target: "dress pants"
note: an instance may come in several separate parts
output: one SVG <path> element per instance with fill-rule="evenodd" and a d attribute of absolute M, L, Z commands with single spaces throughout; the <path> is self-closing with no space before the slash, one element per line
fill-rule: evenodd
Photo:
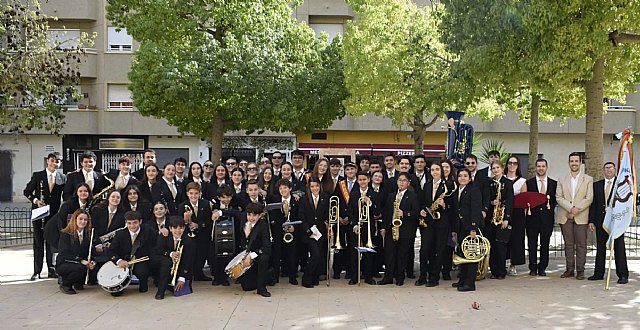
<path fill-rule="evenodd" d="M 459 282 L 460 286 L 466 286 L 470 287 L 475 288 L 475 284 L 476 276 L 478 268 L 478 263 L 466 263 L 459 266 L 460 270 L 459 275 L 460 275 Z"/>
<path fill-rule="evenodd" d="M 322 259 L 323 254 L 322 251 L 322 247 L 326 245 L 326 241 L 323 237 L 317 241 L 314 239 L 307 237 L 303 237 L 303 242 L 310 254 L 302 278 L 302 285 L 312 285 L 314 281 L 317 281 L 320 273 L 323 268 L 326 268 L 321 266 L 326 265 L 326 261 Z"/>
<path fill-rule="evenodd" d="M 203 277 L 204 275 L 203 269 L 206 263 L 209 259 L 209 255 L 211 242 L 211 230 L 212 226 L 208 226 L 208 227 L 200 229 L 198 233 L 195 238 L 196 253 L 195 259 L 195 263 L 193 268 L 195 277 Z M 210 268 L 214 267 L 210 263 Z"/>
<path fill-rule="evenodd" d="M 545 271 L 549 264 L 549 255 L 550 239 L 553 232 L 554 222 L 552 211 L 549 216 L 527 217 L 526 222 L 526 232 L 528 244 L 529 262 L 529 270 L 540 273 Z M 539 263 L 538 261 L 538 241 L 540 246 L 540 252 Z"/>
<path fill-rule="evenodd" d="M 449 230 L 448 226 L 437 225 L 431 225 L 427 227 L 419 227 L 421 234 L 420 263 L 420 278 L 427 279 L 428 274 L 428 281 L 435 283 L 439 281 L 441 268 L 444 262 L 446 245 L 447 243 Z"/>
<path fill-rule="evenodd" d="M 597 246 L 594 273 L 594 275 L 604 276 L 606 269 L 606 254 L 607 250 L 606 243 L 609 237 L 609 235 L 603 228 L 601 224 L 596 224 L 596 232 Z M 616 274 L 618 278 L 628 278 L 629 274 L 626 255 L 624 239 L 624 234 L 614 240 L 614 253 L 616 269 Z"/>
<path fill-rule="evenodd" d="M 493 276 L 504 277 L 507 275 L 506 264 L 507 248 L 508 244 L 506 242 L 502 242 L 496 241 L 496 233 L 499 227 L 490 223 L 485 227 L 487 228 L 486 233 L 491 245 L 489 263 L 490 271 Z"/>
<path fill-rule="evenodd" d="M 573 219 L 568 219 L 566 223 L 561 225 L 562 234 L 564 239 L 566 262 L 566 270 L 573 271 L 584 272 L 586 263 L 587 243 L 587 236 L 588 224 L 576 224 Z"/>
<path fill-rule="evenodd" d="M 34 274 L 40 274 L 42 271 L 43 263 L 43 259 L 46 255 L 46 263 L 49 270 L 54 269 L 53 252 L 49 244 L 44 239 L 44 225 L 47 222 L 41 219 L 32 222 L 33 234 L 34 235 L 33 240 L 34 268 Z"/>
<path fill-rule="evenodd" d="M 512 228 L 510 239 L 508 246 L 508 252 L 507 259 L 510 259 L 510 265 L 521 265 L 525 264 L 525 216 L 525 209 L 514 208 L 512 214 L 509 224 Z"/>
<path fill-rule="evenodd" d="M 396 281 L 404 281 L 409 252 L 414 246 L 414 237 L 401 238 L 397 241 L 394 241 L 390 229 L 389 232 L 385 234 L 385 271 L 384 280 L 390 280 L 395 277 Z"/>
<path fill-rule="evenodd" d="M 248 270 L 239 278 L 243 291 L 257 290 L 257 292 L 267 292 L 266 286 L 268 274 L 269 263 L 270 255 L 262 254 L 257 257 L 254 261 L 252 267 Z"/>
<path fill-rule="evenodd" d="M 170 278 L 171 274 L 170 274 L 173 263 L 170 258 L 159 257 L 161 258 L 156 258 L 151 260 L 151 268 L 157 269 L 157 273 L 158 279 L 157 278 L 158 289 L 157 293 L 164 293 L 167 288 L 169 283 L 172 279 Z"/>
<path fill-rule="evenodd" d="M 87 268 L 85 265 L 67 262 L 63 262 L 56 266 L 56 273 L 61 277 L 62 285 L 66 287 L 70 287 L 74 284 L 84 284 L 86 277 L 87 272 Z"/>

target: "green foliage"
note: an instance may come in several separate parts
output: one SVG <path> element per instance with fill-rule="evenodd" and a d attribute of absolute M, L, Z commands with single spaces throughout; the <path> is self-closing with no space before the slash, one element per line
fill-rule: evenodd
<path fill-rule="evenodd" d="M 489 140 L 485 140 L 482 144 L 480 153 L 478 155 L 478 160 L 484 163 L 489 164 L 489 152 L 495 150 L 499 152 L 500 156 L 500 160 L 504 166 L 506 164 L 508 159 L 512 155 L 505 149 L 503 141 L 500 141 L 491 139 Z M 480 140 L 476 140 L 474 139 L 474 149 L 475 147 L 476 141 L 480 144 Z"/>
<path fill-rule="evenodd" d="M 57 134 L 63 129 L 65 109 L 62 105 L 70 99 L 76 99 L 80 97 L 75 89 L 80 80 L 79 66 L 83 59 L 84 47 L 92 44 L 92 39 L 84 32 L 79 40 L 73 40 L 77 46 L 71 47 L 49 42 L 47 33 L 49 17 L 41 14 L 39 0 L 4 0 L 0 5 L 0 132 L 20 134 L 33 129 L 40 129 Z"/>
<path fill-rule="evenodd" d="M 112 0 L 107 7 L 109 19 L 132 35 L 141 45 L 135 56 L 129 77 L 134 102 L 141 114 L 165 119 L 182 132 L 190 132 L 202 138 L 212 137 L 214 125 L 221 124 L 222 131 L 243 130 L 250 132 L 268 129 L 275 131 L 302 131 L 328 127 L 333 120 L 343 115 L 341 102 L 346 96 L 342 73 L 342 62 L 340 56 L 340 40 L 328 45 L 325 39 L 316 39 L 312 30 L 305 24 L 296 22 L 293 18 L 289 2 L 282 0 L 259 1 L 223 0 L 166 0 L 149 2 L 133 0 Z"/>

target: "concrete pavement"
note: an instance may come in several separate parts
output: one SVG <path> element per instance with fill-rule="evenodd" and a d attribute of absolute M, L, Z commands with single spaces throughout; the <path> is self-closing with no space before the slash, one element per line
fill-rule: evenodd
<path fill-rule="evenodd" d="M 564 265 L 564 258 L 553 258 L 547 277 L 530 277 L 525 266 L 518 266 L 519 275 L 502 280 L 485 280 L 477 282 L 477 292 L 461 293 L 450 287 L 451 281 L 444 281 L 436 288 L 415 287 L 411 279 L 403 286 L 349 286 L 345 280 L 333 280 L 330 288 L 323 284 L 313 289 L 289 285 L 285 279 L 270 289 L 272 298 L 263 298 L 252 292 L 242 292 L 239 286 L 233 284 L 229 287 L 212 287 L 209 282 L 195 282 L 193 294 L 177 298 L 168 295 L 162 302 L 154 300 L 155 287 L 151 286 L 149 293 L 139 294 L 136 286 L 130 286 L 122 297 L 114 298 L 97 286 L 89 287 L 75 295 L 66 295 L 59 292 L 55 279 L 28 281 L 32 271 L 32 253 L 30 247 L 18 247 L 0 250 L 0 326 L 4 329 L 28 328 L 69 329 L 112 329 L 116 327 L 131 329 L 413 329 L 499 329 L 584 329 L 588 328 L 637 329 L 640 312 L 640 290 L 638 286 L 640 259 L 629 260 L 630 282 L 626 285 L 618 285 L 613 271 L 610 291 L 604 291 L 604 282 L 560 278 Z M 586 275 L 590 276 L 593 265 L 590 257 Z M 470 307 L 474 301 L 482 305 L 478 311 Z"/>

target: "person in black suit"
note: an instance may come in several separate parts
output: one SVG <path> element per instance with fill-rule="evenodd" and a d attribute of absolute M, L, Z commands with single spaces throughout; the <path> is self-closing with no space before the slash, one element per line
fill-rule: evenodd
<path fill-rule="evenodd" d="M 593 201 L 589 211 L 589 228 L 593 233 L 595 230 L 597 243 L 596 257 L 595 261 L 594 274 L 587 279 L 589 280 L 603 280 L 605 274 L 606 244 L 609 238 L 609 234 L 604 230 L 603 225 L 607 205 L 611 204 L 611 199 L 615 195 L 616 165 L 612 162 L 606 162 L 603 169 L 604 173 L 604 179 L 597 181 L 593 183 Z M 617 284 L 627 284 L 629 275 L 627 263 L 624 239 L 624 234 L 614 240 L 614 252 L 616 268 L 616 274 L 618 278 Z"/>
<path fill-rule="evenodd" d="M 344 171 L 346 178 L 338 183 L 335 188 L 333 195 L 338 197 L 339 201 L 339 212 L 340 216 L 339 223 L 339 227 L 340 241 L 343 248 L 335 250 L 332 268 L 333 268 L 333 279 L 339 279 L 342 271 L 346 271 L 346 278 L 354 278 L 354 272 L 351 266 L 351 258 L 352 250 L 354 250 L 355 238 L 353 234 L 349 213 L 348 206 L 350 202 L 350 195 L 353 190 L 357 189 L 357 180 L 356 176 L 357 167 L 353 162 L 349 162 L 344 166 Z M 332 228 L 332 232 L 337 233 L 338 228 Z"/>
<path fill-rule="evenodd" d="M 271 244 L 268 225 L 266 221 L 259 221 L 263 211 L 262 205 L 255 203 L 250 203 L 239 218 L 239 228 L 241 228 L 242 233 L 239 240 L 239 247 L 248 253 L 243 262 L 246 267 L 253 263 L 253 266 L 239 278 L 243 291 L 257 290 L 257 294 L 267 298 L 272 295 L 266 290 L 266 284 L 268 280 L 268 273 L 271 250 Z"/>
<path fill-rule="evenodd" d="M 340 160 L 336 158 L 331 158 L 329 162 L 329 171 L 333 184 L 333 188 L 336 189 L 338 183 L 346 178 L 343 176 L 340 173 L 342 169 L 342 164 Z M 346 172 L 346 167 L 345 170 Z"/>
<path fill-rule="evenodd" d="M 60 290 L 66 294 L 76 294 L 76 290 L 83 290 L 86 277 L 88 270 L 92 272 L 96 269 L 96 263 L 92 260 L 88 260 L 89 250 L 97 240 L 94 234 L 94 242 L 91 242 L 91 222 L 90 217 L 87 211 L 82 209 L 74 212 L 69 224 L 62 230 L 59 243 L 59 252 L 56 262 L 56 271 L 60 277 Z"/>
<path fill-rule="evenodd" d="M 471 175 L 471 184 L 475 185 L 480 191 L 482 195 L 482 214 L 484 219 L 486 219 L 491 205 L 490 192 L 491 179 L 485 174 L 476 171 L 478 163 L 477 156 L 471 154 L 466 157 L 465 162 L 465 167 L 470 171 Z"/>
<path fill-rule="evenodd" d="M 138 211 L 141 215 L 143 224 L 151 221 L 154 216 L 152 211 L 152 207 L 150 202 L 142 198 L 140 188 L 136 185 L 131 185 L 126 188 L 122 194 L 121 205 L 124 211 Z"/>
<path fill-rule="evenodd" d="M 506 230 L 510 231 L 509 224 L 513 208 L 514 194 L 512 181 L 503 176 L 503 171 L 504 167 L 500 161 L 494 161 L 491 165 L 491 171 L 494 176 L 490 187 L 491 205 L 486 220 L 486 235 L 489 240 L 491 245 L 490 260 L 491 279 L 503 279 L 507 276 L 506 264 L 506 260 L 509 238 L 504 239 L 500 231 Z M 503 208 L 502 216 L 495 219 L 501 222 L 497 225 L 493 223 L 493 218 L 498 208 Z M 500 194 L 500 200 L 497 199 L 498 191 Z"/>
<path fill-rule="evenodd" d="M 144 172 L 145 173 L 143 178 L 139 180 L 138 185 L 140 192 L 140 199 L 147 202 L 151 203 L 155 202 L 152 195 L 152 189 L 155 184 L 159 178 L 158 176 L 160 172 L 159 168 L 154 164 L 152 164 L 145 167 Z"/>
<path fill-rule="evenodd" d="M 477 187 L 471 184 L 471 173 L 468 169 L 464 168 L 458 171 L 457 175 L 458 183 L 458 187 L 451 200 L 453 212 L 450 213 L 452 224 L 452 230 L 453 236 L 459 246 L 467 235 L 474 237 L 478 232 L 484 223 L 481 212 L 482 208 L 482 197 L 481 193 Z M 475 283 L 478 267 L 478 263 L 464 263 L 460 265 L 459 281 L 451 285 L 459 291 L 476 291 Z M 461 253 L 457 251 L 454 253 Z"/>
<path fill-rule="evenodd" d="M 485 178 L 490 178 L 492 177 L 491 168 L 491 164 L 496 161 L 500 161 L 500 152 L 496 150 L 492 150 L 487 153 L 488 161 L 490 165 L 486 167 L 479 170 L 475 173 L 474 174 L 472 170 L 472 174 L 474 177 L 474 182 L 475 180 L 475 176 L 479 175 Z"/>
<path fill-rule="evenodd" d="M 121 196 L 119 191 L 114 189 L 107 193 L 107 200 L 98 205 L 91 210 L 91 214 L 93 225 L 95 229 L 95 235 L 98 237 L 104 235 L 117 229 L 125 226 L 124 216 L 125 210 L 120 206 L 121 202 Z"/>
<path fill-rule="evenodd" d="M 273 255 L 271 255 L 271 262 L 277 283 L 282 267 L 282 272 L 287 274 L 289 278 L 289 283 L 293 285 L 298 285 L 297 276 L 299 266 L 298 259 L 298 244 L 301 244 L 301 240 L 300 225 L 294 225 L 283 227 L 283 223 L 288 222 L 298 221 L 299 209 L 299 202 L 291 195 L 292 185 L 290 181 L 280 179 L 277 184 L 279 195 L 274 195 L 268 196 L 267 203 L 283 203 L 283 208 L 269 211 L 269 219 L 271 222 L 271 231 L 273 238 Z M 289 233 L 293 235 L 293 240 L 288 243 L 284 242 L 284 233 Z"/>
<path fill-rule="evenodd" d="M 194 280 L 199 281 L 211 281 L 212 279 L 204 274 L 203 269 L 206 261 L 210 261 L 209 254 L 213 224 L 212 210 L 210 202 L 201 198 L 201 189 L 199 184 L 192 182 L 187 185 L 187 193 L 188 199 L 180 204 L 179 208 L 183 210 L 183 218 L 185 223 L 189 223 L 190 231 L 196 233 L 195 240 L 196 252 L 193 269 L 194 273 Z M 208 262 L 211 269 L 213 267 L 212 262 Z"/>
<path fill-rule="evenodd" d="M 396 280 L 396 285 L 401 286 L 404 284 L 404 273 L 407 266 L 409 250 L 413 249 L 420 210 L 420 204 L 415 193 L 408 190 L 410 183 L 410 175 L 407 173 L 400 173 L 396 181 L 398 189 L 397 192 L 390 193 L 385 204 L 385 209 L 383 213 L 384 220 L 380 235 L 384 236 L 385 248 L 385 273 L 384 277 L 378 284 L 383 285 L 392 284 L 394 276 Z M 399 238 L 396 242 L 393 237 L 393 219 L 400 219 L 402 222 L 399 229 Z M 394 204 L 398 204 L 397 210 Z"/>
<path fill-rule="evenodd" d="M 74 195 L 72 198 L 62 203 L 57 213 L 53 215 L 44 227 L 44 239 L 50 246 L 54 252 L 58 252 L 58 245 L 61 230 L 66 227 L 72 215 L 77 209 L 86 209 L 91 200 L 91 193 L 88 184 L 84 183 L 80 183 L 76 188 Z"/>
<path fill-rule="evenodd" d="M 118 169 L 114 169 L 108 172 L 106 175 L 108 177 L 114 182 L 114 187 L 122 193 L 125 189 L 131 186 L 138 186 L 138 181 L 135 176 L 130 174 L 131 168 L 131 159 L 127 156 L 123 156 L 118 159 Z"/>
<path fill-rule="evenodd" d="M 169 218 L 171 235 L 158 237 L 151 259 L 152 268 L 157 268 L 159 276 L 157 281 L 158 289 L 154 299 L 159 300 L 164 299 L 165 292 L 171 281 L 171 270 L 175 263 L 179 262 L 176 275 L 176 280 L 174 290 L 178 291 L 182 289 L 184 285 L 192 285 L 186 281 L 191 281 L 193 273 L 193 260 L 196 248 L 191 240 L 185 233 L 185 224 L 183 220 L 180 216 L 171 216 Z M 182 253 L 178 252 L 178 246 L 182 246 Z"/>
<path fill-rule="evenodd" d="M 141 226 L 141 215 L 136 211 L 130 211 L 125 213 L 125 218 L 127 229 L 117 232 L 108 251 L 109 259 L 121 268 L 132 268 L 132 273 L 138 277 L 139 281 L 139 292 L 143 293 L 148 291 L 148 279 L 150 272 L 150 267 L 148 262 L 139 262 L 133 265 L 128 264 L 131 260 L 151 255 L 152 250 L 156 243 L 155 233 L 145 226 Z M 125 290 L 111 294 L 114 296 L 119 296 L 123 294 Z"/>
<path fill-rule="evenodd" d="M 418 197 L 421 202 L 425 199 L 424 192 L 425 186 L 427 182 L 431 181 L 430 169 L 426 167 L 427 165 L 426 159 L 424 155 L 420 154 L 415 156 L 413 161 L 414 167 L 414 171 L 411 175 L 411 184 Z"/>
<path fill-rule="evenodd" d="M 526 232 L 528 244 L 529 258 L 529 275 L 533 276 L 537 275 L 542 276 L 546 276 L 546 269 L 549 264 L 549 249 L 551 236 L 553 232 L 554 222 L 554 211 L 557 205 L 556 196 L 557 181 L 547 176 L 547 161 L 539 158 L 536 162 L 536 176 L 526 181 L 527 191 L 543 193 L 547 196 L 548 202 L 539 206 L 531 208 L 531 215 L 526 215 Z M 537 258 L 538 252 L 538 241 L 540 245 L 540 256 L 539 263 Z"/>
<path fill-rule="evenodd" d="M 424 188 L 422 207 L 420 214 L 423 220 L 419 225 L 421 236 L 420 263 L 420 276 L 415 284 L 416 286 L 425 285 L 428 287 L 433 287 L 439 285 L 440 275 L 440 271 L 444 262 L 445 249 L 450 231 L 450 224 L 448 210 L 451 204 L 449 197 L 452 193 L 447 186 L 445 181 L 442 177 L 442 166 L 438 163 L 432 163 L 430 170 L 432 180 L 427 183 Z"/>
<path fill-rule="evenodd" d="M 163 169 L 163 176 L 152 186 L 151 191 L 153 202 L 159 201 L 163 201 L 167 207 L 168 210 L 171 215 L 181 215 L 183 210 L 178 210 L 178 206 L 185 201 L 186 197 L 184 186 L 180 183 L 174 180 L 175 168 L 173 164 L 167 163 Z"/>
<path fill-rule="evenodd" d="M 383 237 L 379 233 L 379 229 L 382 229 L 383 223 L 382 214 L 374 217 L 376 225 L 377 233 L 373 238 L 376 252 L 374 256 L 374 277 L 381 277 L 380 273 L 384 272 L 384 259 L 385 255 L 383 243 Z M 378 170 L 369 173 L 371 177 L 370 184 L 371 189 L 378 194 L 378 207 L 380 210 L 384 210 L 387 196 L 389 195 L 387 187 L 384 184 L 384 175 L 382 171 Z M 380 165 L 377 161 L 373 161 L 371 164 L 370 170 Z"/>
<path fill-rule="evenodd" d="M 327 261 L 326 255 L 328 234 L 326 224 L 328 221 L 329 212 L 328 208 L 329 202 L 329 195 L 325 192 L 321 192 L 320 181 L 313 176 L 309 181 L 307 192 L 305 196 L 300 199 L 300 206 L 299 210 L 300 218 L 303 222 L 300 227 L 302 233 L 301 238 L 301 243 L 306 245 L 310 256 L 302 278 L 302 286 L 309 288 L 319 284 L 319 275 L 322 274 Z M 312 228 L 315 227 L 323 236 L 318 239 L 312 237 L 313 233 Z"/>
<path fill-rule="evenodd" d="M 146 149 L 143 153 L 143 167 L 133 172 L 132 175 L 138 179 L 138 181 L 140 181 L 145 177 L 146 173 L 146 168 L 150 165 L 156 165 L 156 169 L 157 168 L 156 161 L 156 154 L 155 150 L 151 149 Z"/>
<path fill-rule="evenodd" d="M 395 181 L 397 180 L 399 173 L 396 169 L 396 161 L 395 156 L 391 153 L 384 156 L 384 167 L 385 167 L 383 171 L 384 175 L 384 184 L 388 187 L 396 187 Z"/>
<path fill-rule="evenodd" d="M 155 232 L 154 239 L 157 240 L 160 236 L 167 237 L 170 233 L 169 229 L 170 223 L 168 217 L 168 212 L 165 204 L 161 201 L 157 201 L 153 206 L 153 219 L 147 222 L 143 222 L 141 226 L 148 228 L 150 232 Z"/>
<path fill-rule="evenodd" d="M 379 197 L 377 193 L 369 187 L 369 177 L 367 172 L 362 171 L 357 174 L 357 180 L 358 186 L 351 190 L 348 207 L 348 216 L 353 233 L 349 235 L 352 239 L 350 241 L 350 246 L 354 247 L 351 251 L 351 262 L 352 276 L 348 285 L 354 285 L 358 283 L 358 264 L 359 252 L 354 248 L 361 246 L 366 246 L 370 236 L 373 245 L 373 237 L 376 233 L 376 219 L 381 213 L 379 206 Z M 377 283 L 373 280 L 374 266 L 373 261 L 374 257 L 372 252 L 363 252 L 361 255 L 361 273 L 365 283 L 372 285 Z M 362 202 L 368 206 L 368 217 L 366 220 L 371 223 L 363 223 L 361 228 L 359 223 L 361 210 L 358 208 L 360 198 L 364 198 Z M 359 231 L 361 242 L 357 241 Z"/>
<path fill-rule="evenodd" d="M 43 260 L 46 256 L 46 262 L 48 269 L 48 278 L 56 278 L 53 260 L 53 252 L 48 242 L 45 242 L 44 235 L 44 227 L 52 216 L 57 213 L 60 208 L 61 202 L 61 197 L 66 180 L 66 176 L 58 171 L 62 160 L 60 153 L 54 152 L 47 155 L 47 166 L 44 170 L 33 173 L 23 192 L 24 196 L 31 202 L 32 210 L 49 204 L 49 215 L 41 219 L 32 221 L 33 237 L 34 272 L 30 280 L 33 281 L 40 278 L 40 273 L 42 272 Z"/>
<path fill-rule="evenodd" d="M 86 151 L 80 156 L 82 169 L 68 174 L 63 194 L 63 200 L 67 200 L 71 198 L 78 184 L 83 183 L 87 183 L 91 189 L 92 196 L 106 188 L 109 184 L 102 174 L 94 171 L 97 157 L 92 151 Z"/>
<path fill-rule="evenodd" d="M 232 201 L 234 194 L 233 188 L 225 185 L 218 189 L 217 198 L 212 208 L 213 232 L 212 240 L 210 245 L 209 260 L 213 278 L 212 285 L 215 286 L 219 285 L 226 286 L 230 285 L 225 271 L 225 267 L 234 256 L 235 251 L 233 247 L 228 247 L 222 240 L 229 237 L 227 235 L 221 234 L 226 237 L 220 237 L 216 236 L 216 226 L 221 218 L 231 220 L 236 223 L 241 213 L 237 207 L 233 205 Z M 234 232 L 230 234 L 233 238 L 234 242 L 238 242 L 240 234 L 239 228 L 235 227 Z M 226 251 L 229 255 L 223 255 Z"/>

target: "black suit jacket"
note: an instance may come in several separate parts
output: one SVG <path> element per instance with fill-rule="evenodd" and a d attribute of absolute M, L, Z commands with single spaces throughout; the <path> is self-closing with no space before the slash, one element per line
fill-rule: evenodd
<path fill-rule="evenodd" d="M 167 206 L 168 211 L 172 215 L 182 215 L 182 210 L 178 210 L 178 206 L 186 199 L 186 193 L 182 184 L 176 181 L 173 181 L 177 191 L 175 198 L 173 196 L 166 181 L 162 178 L 160 178 L 152 185 L 151 192 L 153 204 L 158 201 L 163 201 Z"/>
<path fill-rule="evenodd" d="M 472 185 L 467 185 L 462 191 L 462 195 L 459 195 L 459 190 L 457 190 L 453 193 L 451 201 L 453 210 L 450 214 L 451 218 L 452 232 L 457 232 L 459 241 L 468 235 L 471 230 L 478 230 L 478 228 L 484 227 L 484 222 L 482 218 L 482 196 L 478 188 Z"/>
<path fill-rule="evenodd" d="M 38 208 L 37 204 L 33 203 L 34 198 L 40 199 L 44 197 L 44 203 L 50 206 L 49 216 L 47 219 L 56 213 L 57 213 L 61 205 L 61 197 L 65 186 L 66 176 L 60 172 L 56 172 L 55 182 L 53 190 L 49 192 L 49 181 L 46 169 L 38 172 L 33 172 L 31 179 L 27 184 L 23 192 L 24 196 L 31 202 L 32 209 Z"/>
<path fill-rule="evenodd" d="M 138 185 L 138 180 L 134 175 L 130 174 L 128 179 L 125 185 L 122 189 L 120 189 L 121 192 L 125 190 L 128 187 L 134 185 Z M 108 177 L 115 182 L 113 183 L 117 185 L 117 184 L 116 180 L 120 173 L 119 169 L 114 169 L 109 171 L 106 175 Z"/>
<path fill-rule="evenodd" d="M 404 213 L 404 216 L 400 218 L 402 220 L 402 224 L 400 227 L 400 237 L 402 238 L 415 237 L 420 209 L 420 204 L 415 193 L 407 189 L 404 193 L 400 202 L 399 207 Z M 386 235 L 391 233 L 392 224 L 394 209 L 394 205 L 397 194 L 397 190 L 387 195 L 387 200 L 385 204 L 385 209 L 383 213 L 383 229 L 387 230 Z"/>
<path fill-rule="evenodd" d="M 263 220 L 258 220 L 254 226 L 248 238 L 244 234 L 244 227 L 247 220 L 246 213 L 243 212 L 240 217 L 238 223 L 241 234 L 239 240 L 239 249 L 251 252 L 255 252 L 258 256 L 264 255 L 269 256 L 271 253 L 271 242 L 269 234 L 269 230 L 267 222 Z"/>
<path fill-rule="evenodd" d="M 449 191 L 448 185 L 446 193 L 450 196 L 444 196 L 443 198 L 445 202 L 445 207 L 439 206 L 438 204 L 437 210 L 440 215 L 440 219 L 436 220 L 427 214 L 426 221 L 428 226 L 436 226 L 442 228 L 449 226 L 449 220 L 450 220 L 446 214 L 451 205 L 451 198 L 455 193 Z M 434 201 L 432 194 L 433 185 L 434 181 L 430 181 L 425 184 L 424 190 L 423 201 L 422 206 L 425 211 L 430 208 Z M 435 199 L 439 198 L 445 191 L 446 182 L 444 180 L 440 180 L 436 192 Z"/>
<path fill-rule="evenodd" d="M 349 222 L 351 223 L 351 219 L 348 208 L 351 201 L 351 193 L 355 190 L 360 189 L 358 188 L 357 179 L 353 184 L 351 191 L 348 190 L 348 184 L 347 180 L 341 180 L 336 186 L 333 195 L 339 198 L 340 211 L 340 215 L 342 218 L 347 217 L 349 218 Z"/>
<path fill-rule="evenodd" d="M 606 210 L 606 205 L 610 202 L 605 200 L 605 179 L 602 179 L 593 183 L 593 200 L 591 205 L 589 208 L 589 223 L 593 223 L 596 227 L 600 226 L 601 227 L 603 223 Z M 609 196 L 609 200 L 613 197 L 615 189 L 614 188 L 615 176 L 612 180 L 611 190 Z"/>
<path fill-rule="evenodd" d="M 544 203 L 539 206 L 531 208 L 531 215 L 527 215 L 528 218 L 537 219 L 544 218 L 554 222 L 554 210 L 557 205 L 556 196 L 557 181 L 548 177 L 547 176 L 547 181 L 546 194 L 549 198 L 549 208 L 547 208 L 547 203 Z M 530 192 L 539 192 L 537 182 L 538 178 L 535 176 L 526 181 L 527 191 Z"/>
<path fill-rule="evenodd" d="M 154 219 L 154 215 L 153 215 L 151 203 L 139 197 L 136 207 L 136 212 L 140 213 L 142 220 L 143 224 L 144 224 Z M 131 206 L 128 200 L 126 200 L 126 196 L 123 197 L 121 204 L 125 213 L 132 210 Z"/>
<path fill-rule="evenodd" d="M 193 240 L 184 233 L 181 238 L 180 244 L 183 246 L 182 253 L 180 259 L 180 263 L 178 267 L 177 277 L 183 277 L 186 279 L 191 279 L 193 272 L 194 256 L 195 258 L 196 247 Z M 169 234 L 168 236 L 159 236 L 152 253 L 152 258 L 161 259 L 167 259 L 171 260 L 170 254 L 175 251 L 173 235 Z"/>
<path fill-rule="evenodd" d="M 61 264 L 65 262 L 78 263 L 82 260 L 88 260 L 91 233 L 90 229 L 83 232 L 83 240 L 81 244 L 78 238 L 66 233 L 61 233 L 58 245 L 59 249 L 59 253 L 56 260 L 56 264 Z M 91 246 L 99 243 L 96 241 L 97 236 L 94 232 L 94 242 Z"/>
<path fill-rule="evenodd" d="M 320 192 L 317 207 L 314 206 L 313 200 L 312 196 L 303 196 L 299 201 L 299 219 L 303 222 L 300 228 L 302 232 L 306 234 L 307 238 L 311 233 L 310 228 L 315 225 L 320 232 L 326 237 L 327 228 L 326 227 L 326 222 L 328 222 L 329 212 L 329 195 L 325 192 Z"/>
<path fill-rule="evenodd" d="M 54 250 L 58 250 L 58 245 L 60 238 L 60 231 L 67 226 L 70 217 L 74 212 L 80 208 L 80 205 L 77 197 L 74 197 L 62 203 L 58 212 L 51 217 L 50 221 L 48 221 L 44 228 L 44 237 L 47 242 Z"/>
<path fill-rule="evenodd" d="M 129 230 L 127 229 L 117 232 L 108 250 L 109 259 L 115 263 L 120 259 L 130 261 L 132 258 L 132 253 L 137 258 L 145 256 L 150 256 L 156 243 L 156 234 L 147 227 L 145 226 L 140 226 L 140 230 L 135 242 L 136 247 L 135 252 L 132 248 L 131 237 Z"/>
<path fill-rule="evenodd" d="M 501 187 L 501 204 L 505 206 L 503 220 L 510 221 L 513 208 L 514 196 L 513 186 L 513 182 L 504 176 L 500 178 Z M 496 181 L 492 180 L 490 184 L 490 200 L 492 201 L 496 199 L 497 195 L 497 189 L 498 185 Z M 495 205 L 491 205 L 487 217 L 486 221 L 491 221 L 491 218 L 495 209 Z"/>
<path fill-rule="evenodd" d="M 476 186 L 479 190 L 482 196 L 482 210 L 487 214 L 489 213 L 489 209 L 491 206 L 491 200 L 490 187 L 492 180 L 486 176 L 486 173 L 482 174 L 483 173 L 476 173 L 475 177 L 473 180 L 472 185 Z"/>
<path fill-rule="evenodd" d="M 191 221 L 198 224 L 198 230 L 210 234 L 213 226 L 212 217 L 212 209 L 209 201 L 204 199 L 200 198 L 197 204 L 197 217 L 194 211 L 191 217 Z M 193 206 L 188 199 L 183 202 L 178 207 L 180 215 L 184 214 L 185 206 L 193 210 Z"/>
<path fill-rule="evenodd" d="M 147 182 L 140 182 L 139 180 L 138 184 L 138 188 L 140 189 L 140 199 L 141 199 L 150 203 L 153 204 L 154 202 L 152 194 L 152 184 L 151 188 Z"/>
<path fill-rule="evenodd" d="M 124 214 L 124 210 L 118 208 L 112 219 L 110 226 L 108 226 L 109 212 L 108 207 L 96 207 L 92 209 L 91 214 L 92 223 L 95 230 L 95 235 L 100 236 L 113 231 L 119 228 L 123 228 L 125 225 Z"/>
<path fill-rule="evenodd" d="M 86 182 L 83 173 L 80 169 L 80 171 L 69 173 L 67 176 L 67 180 L 64 189 L 63 196 L 63 200 L 67 200 L 72 197 L 78 184 Z M 108 182 L 104 179 L 103 174 L 93 170 L 93 178 L 94 186 L 93 184 L 92 194 L 94 196 L 108 186 Z"/>
<path fill-rule="evenodd" d="M 415 174 L 416 173 L 411 173 L 411 185 L 414 191 L 417 195 L 420 202 L 422 204 L 425 198 L 425 190 L 427 185 L 431 180 L 431 176 L 426 170 L 423 174 L 425 182 L 424 186 L 421 185 L 421 177 Z M 420 205 L 423 207 L 426 205 Z"/>
<path fill-rule="evenodd" d="M 481 176 L 485 178 L 489 178 L 490 168 L 490 166 L 486 166 L 488 167 L 485 167 L 476 171 L 476 176 L 480 175 Z"/>

